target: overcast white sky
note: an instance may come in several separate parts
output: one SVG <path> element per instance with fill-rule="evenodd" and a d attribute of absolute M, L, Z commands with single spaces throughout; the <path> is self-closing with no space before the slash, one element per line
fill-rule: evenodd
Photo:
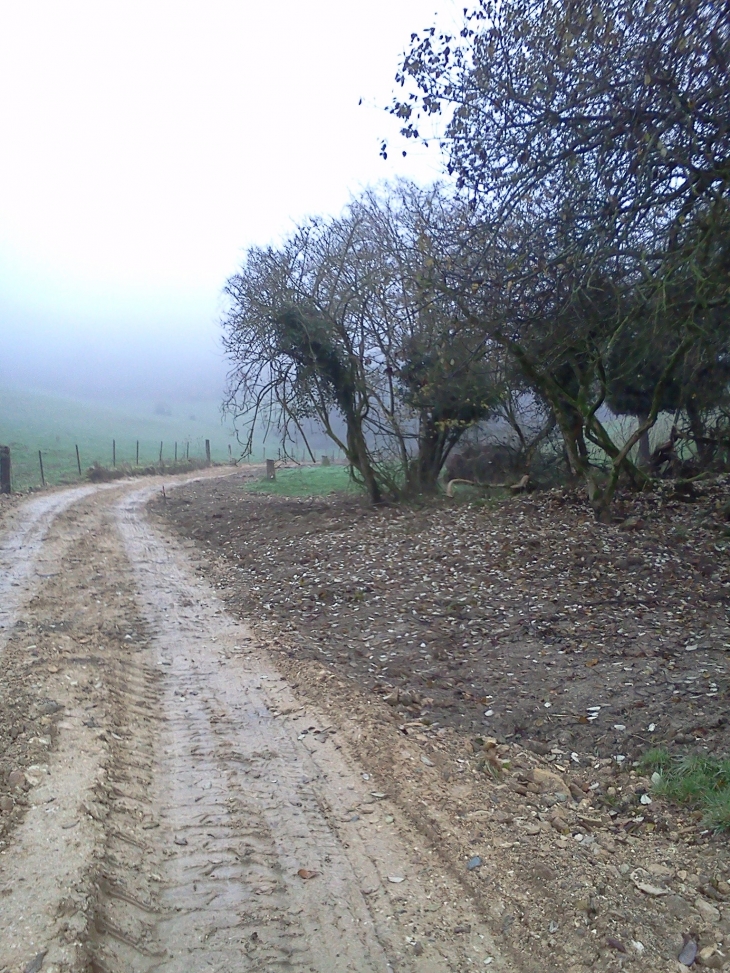
<path fill-rule="evenodd" d="M 380 160 L 379 141 L 398 129 L 382 108 L 391 101 L 394 74 L 411 32 L 453 13 L 452 0 L 284 0 L 269 4 L 239 0 L 115 0 L 6 0 L 0 7 L 0 350 L 7 372 L 25 383 L 89 392 L 84 357 L 108 376 L 136 384 L 124 371 L 136 360 L 143 385 L 150 380 L 142 363 L 169 361 L 174 368 L 215 361 L 220 290 L 248 244 L 269 242 L 306 214 L 338 212 L 359 186 L 398 174 L 429 181 L 442 173 L 437 149 Z"/>

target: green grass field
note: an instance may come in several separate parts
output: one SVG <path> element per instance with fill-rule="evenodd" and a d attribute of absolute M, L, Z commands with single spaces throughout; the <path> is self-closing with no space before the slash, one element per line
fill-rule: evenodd
<path fill-rule="evenodd" d="M 211 457 L 214 462 L 225 462 L 229 456 L 229 444 L 235 459 L 241 451 L 229 422 L 222 423 L 217 402 L 169 404 L 171 415 L 155 415 L 155 401 L 135 403 L 120 402 L 109 405 L 40 393 L 0 388 L 0 444 L 10 446 L 14 490 L 21 491 L 41 485 L 38 450 L 42 453 L 46 483 L 54 485 L 79 481 L 75 448 L 78 444 L 83 474 L 95 462 L 112 467 L 112 441 L 116 441 L 117 466 L 136 463 L 136 444 L 139 440 L 139 462 L 142 467 L 159 462 L 160 444 L 163 443 L 163 461 L 173 462 L 176 441 L 180 460 L 184 458 L 188 449 L 191 458 L 198 459 L 204 457 L 206 437 L 211 443 Z"/>
<path fill-rule="evenodd" d="M 246 487 L 247 491 L 279 496 L 320 496 L 338 492 L 361 493 L 361 488 L 350 479 L 347 466 L 320 466 L 282 469 L 276 470 L 276 481 L 262 479 Z"/>

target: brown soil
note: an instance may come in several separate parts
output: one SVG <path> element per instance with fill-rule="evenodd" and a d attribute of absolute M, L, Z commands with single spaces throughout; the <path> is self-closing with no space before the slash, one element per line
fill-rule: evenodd
<path fill-rule="evenodd" d="M 297 656 L 329 663 L 364 689 L 381 695 L 399 715 L 524 744 L 543 754 L 549 746 L 605 758 L 623 753 L 629 761 L 650 747 L 705 748 L 730 754 L 730 724 L 727 719 L 730 630 L 726 617 L 730 587 L 730 530 L 722 513 L 729 494 L 725 482 L 706 488 L 693 504 L 671 497 L 646 499 L 613 527 L 597 525 L 580 499 L 556 493 L 503 503 L 373 509 L 352 498 L 289 499 L 248 494 L 235 479 L 182 488 L 158 509 L 177 529 L 214 554 L 229 603 L 245 615 L 277 621 Z"/>
<path fill-rule="evenodd" d="M 254 620 L 295 692 L 324 706 L 347 743 L 447 868 L 458 872 L 489 918 L 498 941 L 528 970 L 616 969 L 635 962 L 643 969 L 675 969 L 684 938 L 692 935 L 701 947 L 721 949 L 730 936 L 727 839 L 702 830 L 694 813 L 648 797 L 649 784 L 631 765 L 649 747 L 664 745 L 674 752 L 728 753 L 727 598 L 730 582 L 725 480 L 695 488 L 694 496 L 666 493 L 617 506 L 617 524 L 597 526 L 581 499 L 560 492 L 506 501 L 373 510 L 353 498 L 288 499 L 246 493 L 243 477 L 184 487 L 156 506 L 156 515 L 196 542 L 204 557 L 199 568 L 216 583 L 230 609 Z M 466 869 L 476 855 L 482 864 Z"/>
<path fill-rule="evenodd" d="M 0 972 L 5 973 L 173 973 L 271 971 L 444 973 L 488 966 L 506 972 L 524 967 L 494 942 L 488 920 L 462 883 L 461 869 L 445 869 L 426 835 L 414 830 L 400 813 L 391 788 L 381 785 L 339 733 L 329 711 L 312 699 L 295 697 L 253 629 L 230 615 L 206 582 L 194 574 L 186 545 L 173 542 L 148 522 L 143 505 L 163 484 L 159 479 L 144 485 L 125 483 L 49 493 L 19 506 L 0 529 L 3 668 L 10 689 L 0 700 L 0 732 L 9 743 L 0 774 L 2 841 L 0 852 Z"/>

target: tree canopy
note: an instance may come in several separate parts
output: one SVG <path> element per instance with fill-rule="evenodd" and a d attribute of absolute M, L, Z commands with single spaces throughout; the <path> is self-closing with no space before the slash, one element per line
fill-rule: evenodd
<path fill-rule="evenodd" d="M 523 406 L 546 412 L 545 430 L 558 429 L 571 473 L 584 481 L 597 516 L 604 517 L 621 477 L 638 488 L 649 483 L 647 463 L 635 464 L 635 449 L 665 410 L 673 411 L 696 468 L 728 460 L 730 448 L 728 392 L 730 373 L 730 22 L 725 5 L 699 0 L 679 4 L 665 0 L 481 0 L 465 11 L 461 30 L 451 35 L 433 28 L 414 36 L 396 78 L 400 91 L 392 106 L 406 138 L 419 139 L 428 120 L 441 119 L 440 146 L 457 186 L 421 188 L 405 183 L 361 194 L 339 218 L 309 220 L 278 247 L 251 249 L 226 289 L 231 304 L 223 325 L 232 366 L 229 400 L 252 441 L 252 430 L 262 416 L 275 417 L 284 441 L 313 418 L 340 447 L 373 499 L 432 489 L 449 454 L 469 429 L 499 415 L 525 440 L 518 414 Z M 637 417 L 629 435 L 618 436 L 610 418 L 617 413 Z"/>

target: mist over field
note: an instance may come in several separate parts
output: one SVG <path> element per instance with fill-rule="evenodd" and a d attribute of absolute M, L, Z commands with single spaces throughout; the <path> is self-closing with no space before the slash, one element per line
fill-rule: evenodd
<path fill-rule="evenodd" d="M 409 0 L 396 10 L 382 0 L 352 10 L 346 18 L 331 0 L 320 0 L 305 11 L 295 4 L 269 9 L 217 0 L 204 8 L 132 0 L 121 8 L 74 0 L 62 6 L 42 0 L 37 5 L 6 5 L 0 13 L 0 84 L 13 95 L 0 102 L 0 120 L 5 148 L 0 162 L 0 388 L 6 392 L 0 419 L 0 441 L 19 441 L 32 451 L 45 446 L 29 425 L 27 443 L 19 426 L 22 408 L 52 436 L 65 407 L 56 407 L 54 396 L 69 398 L 74 416 L 83 403 L 102 404 L 133 417 L 152 415 L 157 405 L 180 417 L 216 413 L 224 397 L 227 367 L 220 343 L 221 292 L 249 246 L 269 244 L 307 214 L 339 211 L 362 185 L 415 171 L 419 151 L 385 162 L 378 153 L 382 138 L 397 131 L 398 123 L 383 110 L 390 100 L 393 74 L 413 28 L 432 21 L 431 0 Z M 439 176 L 441 162 L 422 153 L 426 180 Z M 109 441 L 120 423 L 110 418 L 98 434 Z M 175 439 L 194 434 L 184 426 L 171 432 Z M 361 41 L 352 46 L 353 24 Z"/>
<path fill-rule="evenodd" d="M 156 319 L 144 313 L 135 315 L 130 323 L 102 314 L 95 320 L 67 312 L 39 311 L 2 302 L 0 310 L 4 326 L 0 334 L 1 384 L 95 400 L 142 399 L 156 398 L 180 401 L 222 400 L 226 370 L 216 324 L 202 316 L 199 322 L 167 313 Z"/>

